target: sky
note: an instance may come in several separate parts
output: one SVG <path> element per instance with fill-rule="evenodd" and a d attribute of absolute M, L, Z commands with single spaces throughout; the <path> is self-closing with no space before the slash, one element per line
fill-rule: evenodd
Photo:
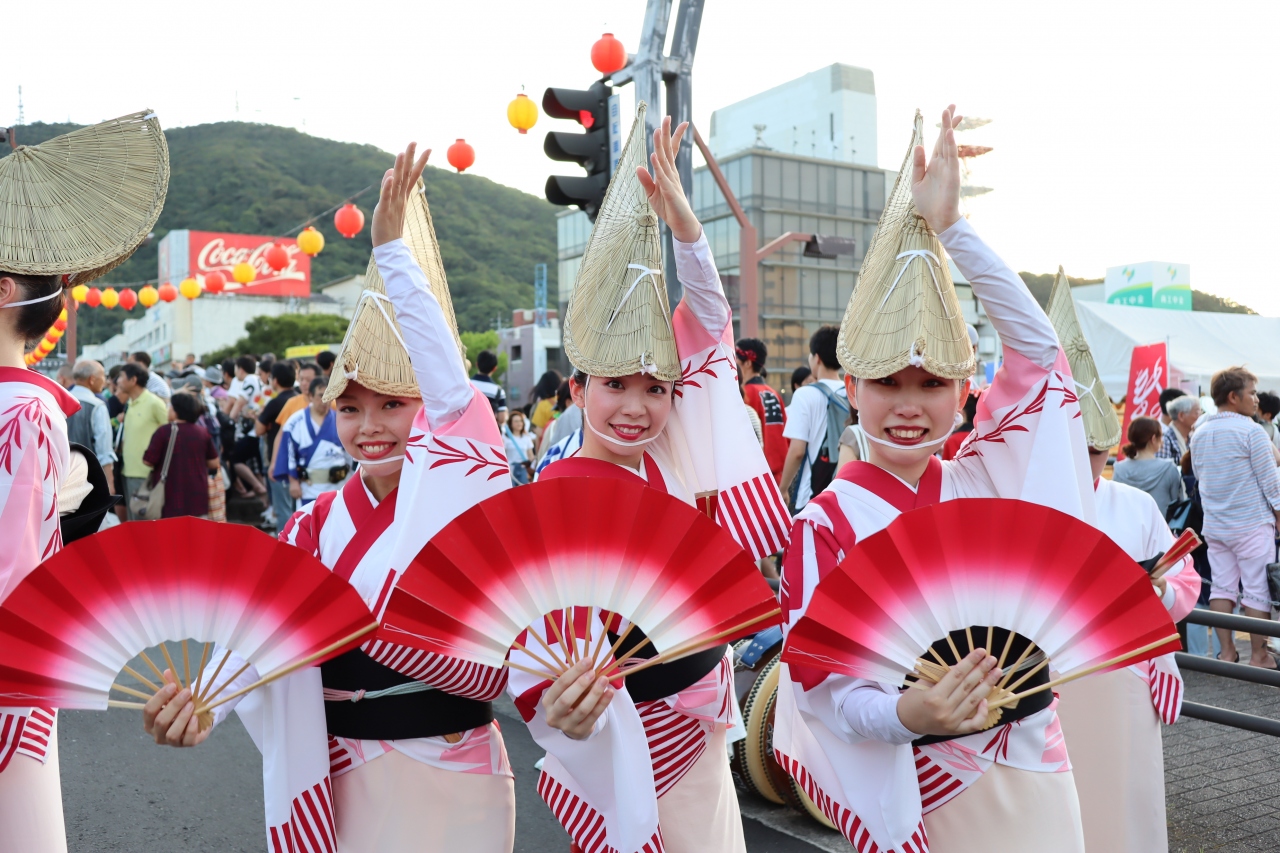
<path fill-rule="evenodd" d="M 1107 267 L 1149 260 L 1190 263 L 1193 285 L 1280 317 L 1274 245 L 1280 221 L 1280 92 L 1272 35 L 1280 26 L 1280 3 L 1112 0 L 1053 3 L 914 0 L 707 0 L 693 72 L 694 122 L 707 129 L 712 110 L 836 62 L 870 68 L 876 77 L 880 166 L 899 167 L 917 106 L 931 127 L 947 103 L 993 122 L 961 140 L 995 148 L 975 163 L 973 181 L 996 190 L 970 204 L 971 222 L 1016 271 L 1053 272 L 1061 263 L 1072 276 L 1101 277 Z M 506 122 L 506 104 L 522 89 L 538 103 L 546 86 L 585 88 L 598 76 L 588 61 L 591 44 L 609 30 L 632 52 L 638 44 L 645 0 L 436 0 L 297 3 L 266 0 L 196 4 L 134 0 L 121 4 L 45 0 L 6 8 L 10 60 L 0 64 L 0 125 L 16 122 L 20 84 L 25 120 L 88 123 L 150 107 L 167 128 L 235 119 L 293 126 L 314 135 L 397 150 L 410 140 L 434 149 L 432 163 L 445 166 L 444 149 L 460 136 L 476 147 L 475 173 L 540 196 L 548 174 L 574 174 L 572 165 L 548 161 L 541 151 L 545 130 L 577 127 L 544 117 L 524 136 Z"/>

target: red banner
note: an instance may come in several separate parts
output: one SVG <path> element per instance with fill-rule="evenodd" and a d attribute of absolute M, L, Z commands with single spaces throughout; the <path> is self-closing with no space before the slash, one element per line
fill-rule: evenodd
<path fill-rule="evenodd" d="M 1167 347 L 1164 342 L 1142 346 L 1135 346 L 1132 353 L 1123 423 L 1121 445 L 1127 442 L 1129 424 L 1134 418 L 1145 417 L 1160 418 L 1159 394 L 1167 385 L 1168 366 L 1167 361 Z M 1121 450 L 1117 458 L 1124 458 Z"/>
<path fill-rule="evenodd" d="M 203 277 L 214 270 L 222 273 L 227 281 L 226 292 L 247 295 L 278 296 L 310 296 L 311 257 L 301 252 L 295 239 L 274 239 L 269 237 L 238 234 L 189 231 L 189 274 L 203 281 Z M 289 253 L 289 264 L 280 271 L 272 270 L 265 261 L 265 255 L 274 243 L 279 243 Z M 247 285 L 241 285 L 234 280 L 233 267 L 242 262 L 248 262 L 255 268 L 256 278 Z"/>

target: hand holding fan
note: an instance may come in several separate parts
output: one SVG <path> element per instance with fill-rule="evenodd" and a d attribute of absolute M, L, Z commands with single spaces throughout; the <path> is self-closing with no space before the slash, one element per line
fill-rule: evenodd
<path fill-rule="evenodd" d="M 633 626 L 639 628 L 658 654 L 626 670 L 625 674 L 709 649 L 781 620 L 777 601 L 750 555 L 709 517 L 676 498 L 637 482 L 609 478 L 565 477 L 540 482 L 498 494 L 464 512 L 430 541 L 400 576 L 382 618 L 381 639 L 490 666 L 524 667 L 505 660 L 512 647 L 524 651 L 546 670 L 529 672 L 554 679 L 583 657 L 604 664 L 600 673 L 623 664 L 642 646 L 638 644 L 616 661 L 611 660 Z M 596 607 L 625 617 L 631 624 L 602 658 L 606 633 L 601 630 L 592 645 L 590 619 L 584 637 L 575 636 L 574 620 L 547 620 L 565 654 L 561 656 L 534 631 L 529 632 L 543 647 L 537 654 L 517 641 L 526 628 L 550 613 L 579 606 Z"/>
<path fill-rule="evenodd" d="M 902 514 L 885 529 L 857 543 L 839 566 L 819 582 L 805 615 L 791 629 L 782 657 L 786 662 L 885 683 L 929 687 L 924 682 L 937 682 L 956 661 L 980 646 L 996 657 L 1005 674 L 989 698 L 988 726 L 995 723 L 1003 706 L 1090 673 L 1148 659 L 1181 648 L 1174 624 L 1156 594 L 1147 573 L 1102 532 L 1080 520 L 1040 505 L 1010 500 L 962 498 Z M 1064 676 L 1014 692 L 1051 664 Z M 979 535 L 956 535 L 962 531 L 984 531 Z"/>
<path fill-rule="evenodd" d="M 145 700 L 152 695 L 113 682 L 124 670 L 155 692 L 164 681 L 160 669 L 145 652 L 156 645 L 180 686 L 191 686 L 198 715 L 299 668 L 321 662 L 357 646 L 378 624 L 357 592 L 311 555 L 253 529 L 186 517 L 123 525 L 74 542 L 33 570 L 0 605 L 0 703 L 68 708 L 142 707 L 108 698 L 111 688 Z M 233 650 L 266 675 L 250 686 L 218 699 L 214 684 Z M 199 683 L 214 642 L 227 650 L 208 684 Z M 139 654 L 159 680 L 158 685 L 128 665 Z M 193 683 L 188 638 L 203 644 Z M 165 641 L 182 641 L 181 670 L 170 654 Z"/>

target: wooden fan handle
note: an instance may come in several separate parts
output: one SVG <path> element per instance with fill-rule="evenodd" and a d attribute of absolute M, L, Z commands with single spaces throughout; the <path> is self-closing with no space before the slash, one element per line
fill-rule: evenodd
<path fill-rule="evenodd" d="M 635 627 L 635 622 L 629 622 L 627 626 L 619 636 L 617 641 L 611 646 L 607 654 L 604 656 L 606 661 L 612 661 L 617 653 L 622 644 Z M 597 675 L 603 675 L 605 670 L 611 667 L 607 664 L 600 667 L 597 671 Z M 602 636 L 607 635 L 607 630 L 602 632 Z"/>
<path fill-rule="evenodd" d="M 169 653 L 165 642 L 161 642 L 159 646 L 161 652 L 170 671 L 173 675 L 175 681 L 179 682 L 179 687 L 184 687 L 181 681 L 179 671 L 175 665 Z"/>
<path fill-rule="evenodd" d="M 542 658 L 534 653 L 522 644 L 517 641 L 513 643 L 512 648 L 521 651 L 542 666 L 549 672 L 553 672 L 557 673 L 556 678 L 563 674 L 564 669 L 557 670 L 554 666 L 550 664 Z"/>
<path fill-rule="evenodd" d="M 277 669 L 249 685 L 197 710 L 196 714 L 202 714 L 243 695 L 292 673 L 297 670 L 310 665 L 340 648 L 376 630 L 380 625 L 375 621 L 363 628 L 313 654 L 307 656 L 299 661 Z"/>
<path fill-rule="evenodd" d="M 140 710 L 145 709 L 146 703 L 124 701 L 120 700 L 108 700 L 107 704 L 108 708 L 115 708 L 133 710 Z"/>
<path fill-rule="evenodd" d="M 154 692 L 158 692 L 161 688 L 134 670 L 130 666 L 126 665 L 122 669 L 137 679 L 149 688 Z"/>
<path fill-rule="evenodd" d="M 546 641 L 539 632 L 530 627 L 528 631 L 550 656 L 553 661 L 563 670 L 568 668 L 568 664 L 564 661 Z"/>
<path fill-rule="evenodd" d="M 118 690 L 126 694 L 149 701 L 153 697 L 140 691 L 117 683 L 113 683 L 110 688 L 113 689 Z"/>
<path fill-rule="evenodd" d="M 1016 702 L 1025 697 L 1064 684 L 1125 662 L 1171 642 L 1180 640 L 1180 635 L 1175 633 L 1137 649 L 1104 662 L 1060 677 L 1019 694 L 1014 694 L 990 704 L 988 708 L 998 708 Z"/>
<path fill-rule="evenodd" d="M 517 670 L 541 679 L 555 682 L 559 676 L 549 672 L 541 671 L 515 663 L 509 660 L 504 660 L 503 666 Z"/>
<path fill-rule="evenodd" d="M 624 673 L 619 670 L 619 674 L 628 676 L 652 666 L 697 653 L 713 647 L 726 638 L 780 614 L 780 609 L 776 609 L 761 616 L 746 621 L 724 631 L 718 633 L 712 637 L 688 642 L 665 653 L 660 653 L 636 666 L 628 668 Z"/>

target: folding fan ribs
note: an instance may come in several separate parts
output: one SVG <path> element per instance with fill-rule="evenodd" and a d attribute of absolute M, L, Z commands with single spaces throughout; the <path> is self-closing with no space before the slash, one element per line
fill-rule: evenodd
<path fill-rule="evenodd" d="M 378 624 L 358 593 L 311 555 L 250 528 L 186 518 L 123 525 L 73 543 L 30 573 L 0 605 L 0 705 L 34 705 L 70 708 L 142 707 L 138 703 L 109 699 L 111 689 L 146 700 L 164 683 L 160 668 L 146 650 L 156 646 L 177 681 L 193 689 L 199 714 L 304 666 L 320 663 L 357 646 Z M 245 688 L 218 695 L 251 664 L 264 676 Z M 211 678 L 202 677 L 214 643 L 225 649 Z M 138 679 L 151 693 L 114 682 L 121 671 Z M 139 654 L 156 679 L 151 679 L 129 664 Z M 165 641 L 182 642 L 180 664 L 170 653 Z M 233 652 L 247 662 L 224 672 Z M 189 638 L 201 644 L 197 660 L 186 644 Z"/>
<path fill-rule="evenodd" d="M 1005 672 L 988 702 L 993 725 L 1004 705 L 1082 676 L 1147 659 L 1181 648 L 1174 624 L 1153 589 L 1150 576 L 1102 532 L 1077 519 L 1040 505 L 1011 500 L 969 499 L 951 501 L 902 514 L 884 530 L 859 542 L 833 571 L 819 582 L 805 615 L 790 630 L 783 661 L 888 684 L 926 687 L 942 678 L 951 664 L 979 646 L 996 656 Z M 1062 676 L 1017 692 L 1029 680 L 1050 664 Z"/>
<path fill-rule="evenodd" d="M 503 492 L 467 510 L 439 532 L 403 572 L 382 616 L 381 639 L 490 666 L 507 665 L 553 679 L 582 658 L 590 658 L 602 673 L 623 667 L 624 674 L 706 650 L 781 621 L 776 599 L 751 558 L 726 531 L 697 509 L 641 483 L 591 477 L 554 479 Z M 542 648 L 529 648 L 518 640 L 527 628 L 555 611 L 572 612 L 573 607 L 596 607 L 627 619 L 631 626 L 607 649 L 605 632 L 575 628 L 575 620 L 545 620 L 563 654 L 559 654 L 535 631 L 528 632 Z M 615 655 L 633 628 L 642 631 L 646 638 L 615 661 Z M 523 651 L 541 667 L 540 671 L 506 660 L 511 648 Z M 631 657 L 649 643 L 658 654 L 629 666 Z"/>

